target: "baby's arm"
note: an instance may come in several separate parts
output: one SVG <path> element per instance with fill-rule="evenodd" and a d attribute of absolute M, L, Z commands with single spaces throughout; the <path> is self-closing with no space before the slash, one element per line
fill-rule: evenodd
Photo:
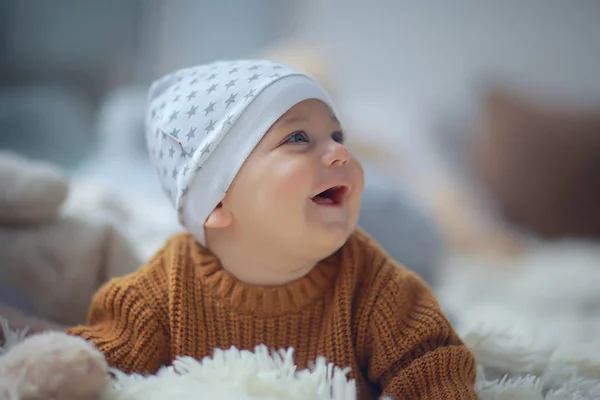
<path fill-rule="evenodd" d="M 369 365 L 368 369 L 369 379 L 383 389 L 383 395 L 398 399 L 418 399 L 425 400 L 460 399 L 465 400 L 478 399 L 474 387 L 476 375 L 476 364 L 473 354 L 463 344 L 445 316 L 432 292 L 422 281 L 409 271 L 392 264 L 389 268 L 384 267 L 375 281 L 374 289 L 380 288 L 379 293 L 373 303 L 366 340 Z"/>
<path fill-rule="evenodd" d="M 89 312 L 87 325 L 73 327 L 67 330 L 68 334 L 80 336 L 95 345 L 104 355 L 109 365 L 128 373 L 155 373 L 161 365 L 168 363 L 168 333 L 152 302 L 158 299 L 145 289 L 149 285 L 143 284 L 144 279 L 138 276 L 145 273 L 143 267 L 141 271 L 126 277 L 114 279 L 105 284 L 94 296 Z"/>

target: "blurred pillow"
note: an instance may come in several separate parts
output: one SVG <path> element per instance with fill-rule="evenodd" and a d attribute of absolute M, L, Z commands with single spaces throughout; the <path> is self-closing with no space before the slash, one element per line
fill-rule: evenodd
<path fill-rule="evenodd" d="M 488 92 L 484 105 L 484 118 L 480 140 L 476 143 L 476 162 L 480 178 L 498 205 L 502 214 L 510 221 L 525 229 L 545 237 L 575 236 L 600 237 L 600 110 L 595 111 L 557 106 L 543 105 L 535 101 L 529 101 L 511 92 L 496 88 Z"/>

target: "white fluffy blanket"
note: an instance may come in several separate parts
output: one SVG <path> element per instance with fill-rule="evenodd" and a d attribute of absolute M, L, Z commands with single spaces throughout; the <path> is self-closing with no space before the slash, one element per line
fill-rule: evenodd
<path fill-rule="evenodd" d="M 600 399 L 600 289 L 600 243 L 564 240 L 551 243 L 532 242 L 528 244 L 526 252 L 518 257 L 496 258 L 485 255 L 450 255 L 444 267 L 443 283 L 438 293 L 441 302 L 455 317 L 457 327 L 466 344 L 473 349 L 481 366 L 478 386 L 482 398 L 514 398 L 488 394 L 485 389 L 488 380 L 505 378 L 489 388 L 491 394 L 499 388 L 521 387 L 525 391 L 515 395 L 514 399 Z"/>
<path fill-rule="evenodd" d="M 197 360 L 187 357 L 176 360 L 172 366 L 164 368 L 153 376 L 126 375 L 117 371 L 111 388 L 105 393 L 103 400 L 192 400 L 196 399 L 245 400 L 269 399 L 275 400 L 352 400 L 356 398 L 354 382 L 346 380 L 347 371 L 326 363 L 325 359 L 319 359 L 313 370 L 296 371 L 293 361 L 293 350 L 269 353 L 264 347 L 259 346 L 252 352 L 234 349 L 216 350 L 212 358 Z M 506 333 L 473 331 L 464 335 L 465 341 L 474 352 L 478 360 L 477 392 L 482 400 L 583 400 L 600 399 L 600 364 L 595 357 L 557 346 L 541 345 L 534 340 L 526 343 Z M 4 349 L 0 348 L 0 354 L 23 339 L 22 332 L 9 331 Z"/>

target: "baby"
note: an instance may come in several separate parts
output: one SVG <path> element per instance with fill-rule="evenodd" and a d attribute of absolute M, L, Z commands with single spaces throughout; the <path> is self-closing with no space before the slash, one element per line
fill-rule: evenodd
<path fill-rule="evenodd" d="M 244 60 L 232 62 L 219 62 L 180 70 L 154 83 L 150 89 L 146 125 L 147 147 L 163 188 L 177 210 L 178 218 L 187 231 L 171 238 L 142 268 L 130 275 L 110 281 L 98 291 L 91 305 L 88 324 L 67 330 L 92 342 L 105 356 L 110 365 L 130 373 L 152 373 L 181 355 L 199 358 L 212 355 L 214 349 L 235 347 L 252 350 L 258 343 L 277 349 L 293 347 L 299 368 L 307 367 L 320 355 L 341 367 L 350 367 L 362 400 L 385 395 L 398 399 L 474 399 L 475 361 L 446 318 L 433 294 L 420 278 L 395 262 L 371 238 L 356 228 L 363 186 L 363 170 L 344 145 L 344 134 L 330 98 L 312 77 L 270 61 Z"/>

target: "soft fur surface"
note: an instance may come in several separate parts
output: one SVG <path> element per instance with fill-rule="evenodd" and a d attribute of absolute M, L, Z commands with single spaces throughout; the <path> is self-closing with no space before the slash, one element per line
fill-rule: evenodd
<path fill-rule="evenodd" d="M 438 295 L 442 303 L 456 318 L 456 325 L 464 340 L 475 353 L 487 380 L 506 377 L 507 381 L 500 385 L 507 389 L 513 386 L 530 387 L 537 396 L 518 395 L 514 399 L 600 399 L 600 342 L 598 335 L 600 326 L 600 243 L 591 241 L 562 240 L 551 242 L 529 242 L 523 255 L 500 258 L 482 254 L 453 254 L 446 262 Z M 534 384 L 540 387 L 536 390 L 531 377 L 538 377 Z M 483 398 L 484 388 L 479 386 Z"/>
<path fill-rule="evenodd" d="M 463 332 L 477 330 L 480 326 L 496 331 L 505 331 L 508 327 L 515 336 L 522 338 L 534 338 L 545 343 L 557 343 L 571 352 L 576 351 L 575 346 L 583 348 L 586 353 L 600 354 L 600 341 L 598 335 L 600 325 L 600 242 L 563 240 L 549 243 L 530 243 L 526 252 L 521 256 L 501 258 L 484 255 L 452 255 L 446 263 L 438 292 L 441 303 L 456 316 L 459 329 Z"/>
<path fill-rule="evenodd" d="M 200 361 L 190 358 L 181 358 L 175 361 L 172 367 L 165 368 L 156 375 L 146 378 L 135 376 L 118 375 L 112 387 L 105 396 L 105 400 L 120 400 L 139 399 L 156 400 L 168 398 L 173 400 L 194 399 L 262 399 L 301 400 L 305 399 L 324 400 L 352 400 L 356 398 L 354 382 L 346 379 L 346 371 L 329 364 L 322 358 L 317 360 L 313 370 L 295 371 L 292 350 L 269 353 L 265 346 L 258 346 L 254 352 L 240 351 L 235 348 L 215 351 L 214 356 Z"/>
<path fill-rule="evenodd" d="M 223 400 L 279 399 L 284 400 L 351 400 L 355 398 L 354 385 L 346 380 L 346 371 L 327 364 L 325 359 L 318 360 L 313 371 L 295 371 L 292 350 L 270 353 L 263 347 L 257 347 L 254 353 L 235 349 L 215 350 L 214 357 L 201 360 L 182 358 L 150 377 L 123 374 L 116 371 L 112 385 L 104 392 L 102 400 L 216 399 Z M 600 361 L 594 355 L 571 351 L 559 346 L 542 345 L 534 337 L 527 340 L 499 332 L 488 332 L 481 330 L 465 333 L 464 340 L 475 353 L 479 362 L 477 388 L 481 400 L 590 400 L 600 398 Z M 28 344 L 27 351 L 37 350 L 36 361 L 24 364 L 21 373 L 35 378 L 38 383 L 43 376 L 40 372 L 43 365 L 65 385 L 83 381 L 89 384 L 99 381 L 89 379 L 102 366 L 93 348 L 84 349 L 80 341 L 66 342 L 54 335 L 52 343 L 49 336 Z M 5 344 L 6 350 L 15 346 L 24 338 L 22 333 L 10 331 Z M 63 353 L 49 369 L 47 356 L 59 350 Z M 69 366 L 65 362 L 80 357 L 78 362 Z M 72 375 L 64 375 L 65 370 L 73 370 Z M 28 353 L 30 360 L 34 359 L 33 354 Z M 57 349 L 43 348 L 51 345 Z M 577 350 L 574 343 L 570 350 Z M 7 361 L 3 356 L 2 365 Z"/>

